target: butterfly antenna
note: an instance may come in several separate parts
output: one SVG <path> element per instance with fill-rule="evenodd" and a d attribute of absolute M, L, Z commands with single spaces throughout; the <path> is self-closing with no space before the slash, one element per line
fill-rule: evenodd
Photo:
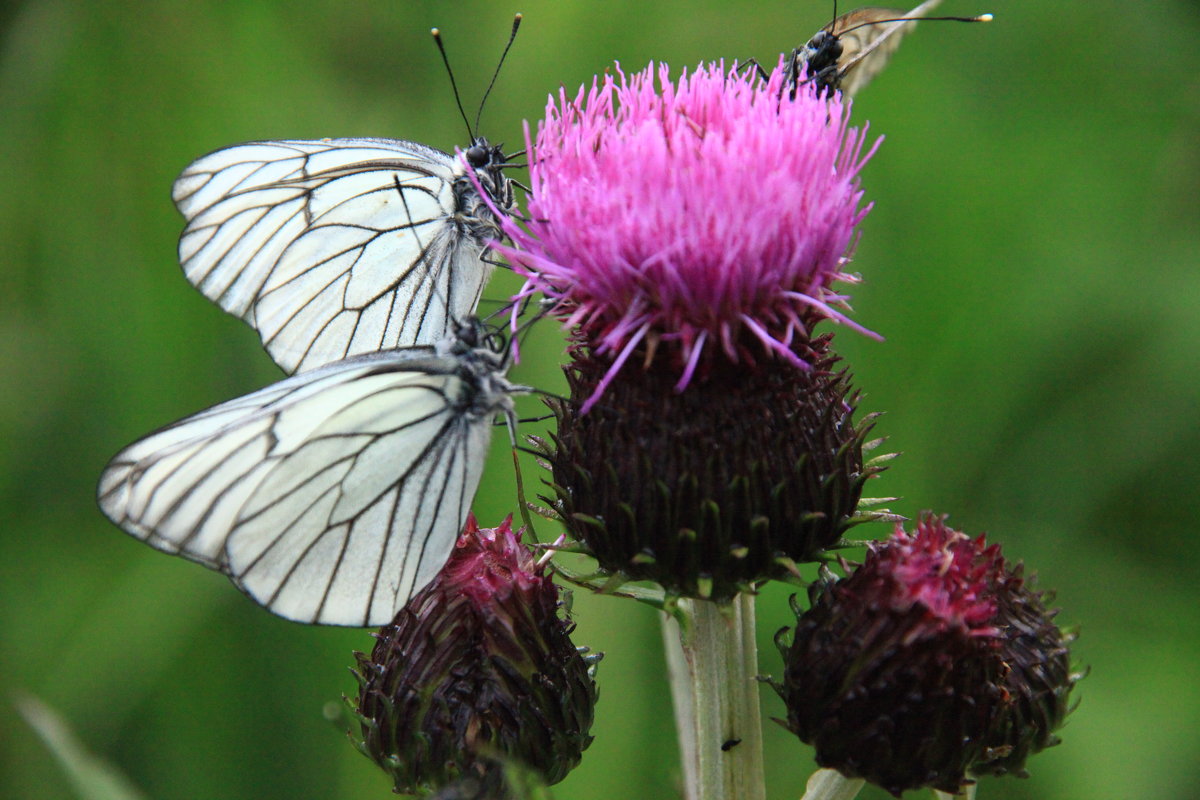
<path fill-rule="evenodd" d="M 481 99 L 477 115 L 475 127 L 478 130 L 484 106 L 489 95 L 497 80 L 501 68 L 515 40 L 518 30 L 523 18 L 522 13 L 517 13 L 514 17 L 514 19 L 509 39 L 502 53 L 501 57 L 487 89 Z"/>
<path fill-rule="evenodd" d="M 890 28 L 875 39 L 844 66 L 838 73 L 839 79 L 844 76 L 856 65 L 868 56 L 892 36 L 903 30 L 905 26 L 894 23 L 925 21 L 943 21 L 984 22 L 991 21 L 993 17 L 990 13 L 971 17 L 927 17 L 922 15 L 926 9 L 931 9 L 938 4 L 941 0 L 927 0 L 903 16 L 889 20 L 874 20 L 851 27 L 838 33 L 839 36 L 868 25 L 886 24 L 893 23 Z"/>
<path fill-rule="evenodd" d="M 881 24 L 914 21 L 948 21 L 971 22 L 988 22 L 993 20 L 993 16 L 990 12 L 972 17 L 948 16 L 926 17 L 899 17 L 891 19 L 874 20 L 858 24 L 839 32 L 840 36 L 863 27 Z"/>
<path fill-rule="evenodd" d="M 452 70 L 444 45 L 439 28 L 431 28 L 431 34 L 441 55 L 448 75 L 451 83 L 453 92 L 457 106 L 467 128 L 469 137 L 473 143 L 475 136 L 472 130 L 471 124 L 465 112 Z"/>

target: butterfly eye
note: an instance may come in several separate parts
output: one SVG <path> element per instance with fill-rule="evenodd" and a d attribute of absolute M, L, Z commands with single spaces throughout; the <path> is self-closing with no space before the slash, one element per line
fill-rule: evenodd
<path fill-rule="evenodd" d="M 465 156 L 468 163 L 473 168 L 478 169 L 486 167 L 490 160 L 489 148 L 478 144 L 472 146 L 465 151 Z"/>

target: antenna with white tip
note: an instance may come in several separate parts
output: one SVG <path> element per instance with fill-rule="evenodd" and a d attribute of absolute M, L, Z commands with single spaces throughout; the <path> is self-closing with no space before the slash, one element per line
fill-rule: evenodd
<path fill-rule="evenodd" d="M 465 112 L 449 60 L 444 45 L 439 28 L 431 28 L 431 34 L 441 55 L 448 75 L 450 80 L 457 106 L 467 128 L 469 140 L 474 141 L 475 138 L 470 121 Z"/>
<path fill-rule="evenodd" d="M 466 125 L 470 141 L 475 143 L 476 137 L 473 131 L 478 129 L 484 105 L 491 91 L 495 84 L 506 57 L 514 42 L 523 17 L 522 13 L 517 13 L 514 18 L 510 36 L 488 86 L 479 105 L 475 125 L 473 129 L 462 103 L 461 98 L 445 48 L 440 30 L 436 27 L 431 29 L 431 34 L 440 53 L 451 83 L 457 107 Z"/>

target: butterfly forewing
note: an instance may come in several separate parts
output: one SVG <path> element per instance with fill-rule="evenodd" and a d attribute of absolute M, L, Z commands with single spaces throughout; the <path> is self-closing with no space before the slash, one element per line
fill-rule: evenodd
<path fill-rule="evenodd" d="M 399 346 L 434 344 L 453 331 L 454 320 L 471 317 L 491 269 L 483 257 L 487 239 L 500 235 L 487 209 L 474 204 L 470 213 L 479 217 L 465 220 L 461 203 L 465 173 L 457 157 L 410 141 L 375 139 L 253 142 L 220 150 L 196 161 L 176 181 L 173 198 L 188 222 L 180 241 L 180 258 L 187 278 L 212 300 L 256 327 L 271 357 L 287 371 L 303 371 L 349 356 Z M 503 185 L 497 188 L 497 206 L 506 209 L 510 201 Z"/>
<path fill-rule="evenodd" d="M 503 379 L 497 358 L 489 351 L 434 355 L 428 347 L 379 352 L 339 361 L 215 407 L 156 432 L 119 453 L 102 475 L 99 491 L 100 508 L 124 530 L 162 550 L 191 558 L 228 574 L 249 596 L 279 615 L 299 621 L 347 625 L 379 625 L 391 621 L 396 611 L 440 570 L 453 547 L 479 483 L 495 411 L 511 412 L 510 393 L 521 390 Z"/>

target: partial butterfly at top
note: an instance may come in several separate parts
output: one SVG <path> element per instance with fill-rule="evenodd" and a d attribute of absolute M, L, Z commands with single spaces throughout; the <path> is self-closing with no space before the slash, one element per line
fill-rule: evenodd
<path fill-rule="evenodd" d="M 498 221 L 479 193 L 480 188 L 502 214 L 513 208 L 512 182 L 503 174 L 506 159 L 500 148 L 475 135 L 461 158 L 412 141 L 366 138 L 252 142 L 218 150 L 192 163 L 174 183 L 173 199 L 187 221 L 178 250 L 185 275 L 203 294 L 256 328 L 268 353 L 287 372 L 302 372 L 345 357 L 400 346 L 433 345 L 454 331 L 454 321 L 472 317 L 491 269 L 485 243 L 503 236 Z M 522 17 L 517 14 L 505 54 L 511 46 Z"/>
<path fill-rule="evenodd" d="M 513 394 L 531 391 L 507 381 L 503 341 L 472 319 L 436 346 L 416 346 L 357 355 L 305 372 L 176 422 L 123 449 L 106 467 L 99 482 L 98 501 L 103 512 L 123 530 L 157 548 L 223 572 L 250 597 L 279 616 L 306 623 L 367 626 L 387 624 L 410 597 L 426 585 L 444 566 L 466 519 L 480 480 L 496 413 L 505 415 L 514 431 Z"/>
<path fill-rule="evenodd" d="M 813 82 L 819 92 L 830 92 L 840 89 L 845 96 L 853 96 L 881 71 L 899 45 L 901 37 L 916 25 L 916 20 L 976 22 L 990 21 L 993 15 L 985 14 L 974 17 L 926 17 L 942 0 L 927 0 L 908 12 L 894 8 L 865 7 L 837 16 L 835 1 L 834 20 L 819 31 L 804 45 L 794 50 L 786 61 L 789 83 L 794 88 L 804 82 Z"/>

